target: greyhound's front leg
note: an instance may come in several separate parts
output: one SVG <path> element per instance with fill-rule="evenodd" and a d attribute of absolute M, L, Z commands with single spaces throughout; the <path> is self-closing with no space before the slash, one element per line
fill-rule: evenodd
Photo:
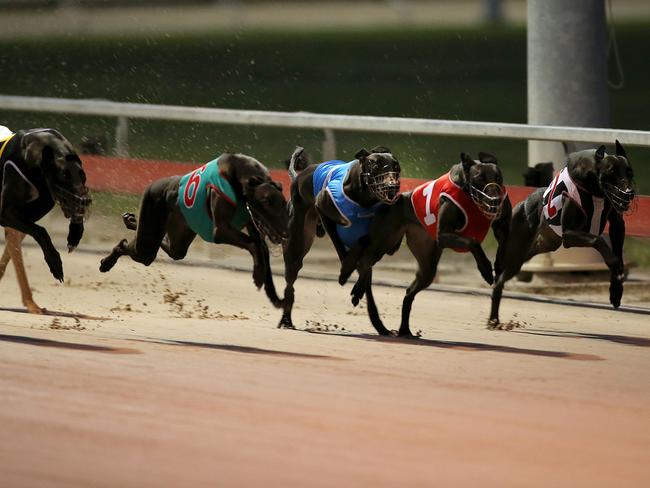
<path fill-rule="evenodd" d="M 493 285 L 494 279 L 492 265 L 479 242 L 474 239 L 462 236 L 452 233 L 440 233 L 437 238 L 439 246 L 442 248 L 459 248 L 468 249 L 472 254 L 476 261 L 478 269 L 484 279 L 488 284 Z"/>
<path fill-rule="evenodd" d="M 612 246 L 612 251 L 618 260 L 619 264 L 616 268 L 611 269 L 610 282 L 610 302 L 615 308 L 619 308 L 623 292 L 623 284 L 625 277 L 624 269 L 623 250 L 625 235 L 625 223 L 623 217 L 619 214 L 611 211 L 609 217 L 609 234 Z"/>
<path fill-rule="evenodd" d="M 512 216 L 512 208 L 509 198 L 506 198 L 502 207 L 500 216 L 492 223 L 493 232 L 498 244 L 494 265 L 494 270 L 495 278 L 498 278 L 502 273 L 504 269 L 504 264 L 506 257 L 506 242 L 508 238 Z"/>
<path fill-rule="evenodd" d="M 63 282 L 64 276 L 61 258 L 60 255 L 54 246 L 46 229 L 32 222 L 27 222 L 22 220 L 11 211 L 3 210 L 0 214 L 0 224 L 7 227 L 10 227 L 18 231 L 33 237 L 42 249 L 45 261 L 48 265 L 49 269 L 52 274 L 58 281 Z"/>
<path fill-rule="evenodd" d="M 261 253 L 259 247 L 251 237 L 227 225 L 221 225 L 214 228 L 213 238 L 213 242 L 219 244 L 228 244 L 249 251 L 253 258 L 253 280 L 258 289 L 264 284 L 265 276 L 265 271 L 264 260 L 260 257 Z"/>

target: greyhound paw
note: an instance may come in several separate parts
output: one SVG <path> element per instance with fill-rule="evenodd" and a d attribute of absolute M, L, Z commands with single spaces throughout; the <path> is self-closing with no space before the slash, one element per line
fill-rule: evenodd
<path fill-rule="evenodd" d="M 130 212 L 126 212 L 122 214 L 122 216 L 123 222 L 126 228 L 130 230 L 136 230 L 137 228 L 137 222 L 136 215 Z"/>
<path fill-rule="evenodd" d="M 498 318 L 490 318 L 488 321 L 487 325 L 487 329 L 490 330 L 495 330 L 499 328 L 500 322 Z"/>
<path fill-rule="evenodd" d="M 257 267 L 253 269 L 253 279 L 255 286 L 259 289 L 264 285 L 266 274 L 264 269 Z"/>
<path fill-rule="evenodd" d="M 100 265 L 99 270 L 103 273 L 107 272 L 112 269 L 121 255 L 123 254 L 124 248 L 128 245 L 128 241 L 126 239 L 122 239 L 113 249 L 111 253 L 100 261 Z"/>
<path fill-rule="evenodd" d="M 352 304 L 356 307 L 365 294 L 365 288 L 356 283 L 351 292 L 351 297 Z"/>
<path fill-rule="evenodd" d="M 408 329 L 404 330 L 400 329 L 397 333 L 397 337 L 408 339 L 418 339 L 420 336 L 412 334 L 412 332 Z"/>
<path fill-rule="evenodd" d="M 494 277 L 492 268 L 491 264 L 487 264 L 480 267 L 480 272 L 484 280 L 491 286 L 494 282 Z"/>
<path fill-rule="evenodd" d="M 620 277 L 616 277 L 611 280 L 609 289 L 610 295 L 610 302 L 615 309 L 619 307 L 621 303 L 621 299 L 623 294 L 623 281 Z"/>
<path fill-rule="evenodd" d="M 342 268 L 338 279 L 339 284 L 342 286 L 346 284 L 348 280 L 352 273 L 352 272 L 353 271 Z"/>
<path fill-rule="evenodd" d="M 43 309 L 36 304 L 33 300 L 26 300 L 23 302 L 28 312 L 32 314 L 36 314 L 40 315 L 44 314 L 44 309 Z"/>
<path fill-rule="evenodd" d="M 295 330 L 295 327 L 292 322 L 291 318 L 283 316 L 278 325 L 277 328 L 282 329 L 286 329 Z"/>
<path fill-rule="evenodd" d="M 47 263 L 50 271 L 56 280 L 63 282 L 64 278 L 63 268 L 61 259 L 60 254 L 55 250 L 50 256 L 45 259 Z"/>

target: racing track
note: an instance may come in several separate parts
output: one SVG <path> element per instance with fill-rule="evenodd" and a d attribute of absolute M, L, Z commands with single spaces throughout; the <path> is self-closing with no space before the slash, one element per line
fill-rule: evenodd
<path fill-rule="evenodd" d="M 290 331 L 275 329 L 279 314 L 253 286 L 249 273 L 157 261 L 148 270 L 123 259 L 108 276 L 97 272 L 98 255 L 78 253 L 64 256 L 67 283 L 59 286 L 46 272 L 37 249 L 26 249 L 36 301 L 60 315 L 35 316 L 20 312 L 18 292 L 12 270 L 0 283 L 3 299 L 0 311 L 0 474 L 3 486 L 398 486 L 648 486 L 650 481 L 647 464 L 650 442 L 649 321 L 647 315 L 529 301 L 504 300 L 501 316 L 519 326 L 508 332 L 485 330 L 489 301 L 485 296 L 437 291 L 420 294 L 414 305 L 412 328 L 423 332 L 420 340 L 380 339 L 374 335 L 363 311 L 351 308 L 345 291 L 332 281 L 298 280 L 295 320 L 304 330 Z M 396 328 L 403 290 L 378 285 L 375 293 L 388 325 Z"/>

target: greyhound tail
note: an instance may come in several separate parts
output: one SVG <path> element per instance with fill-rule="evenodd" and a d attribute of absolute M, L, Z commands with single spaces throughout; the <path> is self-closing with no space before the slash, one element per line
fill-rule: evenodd
<path fill-rule="evenodd" d="M 308 164 L 308 157 L 303 147 L 297 146 L 290 158 L 288 167 L 288 171 L 291 181 L 295 180 L 297 176 L 299 171 L 305 168 Z"/>

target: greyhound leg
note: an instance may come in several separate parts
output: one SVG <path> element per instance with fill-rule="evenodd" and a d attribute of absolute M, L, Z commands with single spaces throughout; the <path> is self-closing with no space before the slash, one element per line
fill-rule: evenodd
<path fill-rule="evenodd" d="M 0 278 L 1 280 L 4 275 L 7 267 L 10 260 L 11 260 L 11 256 L 9 252 L 9 249 L 5 243 L 5 247 L 1 258 L 0 259 Z"/>
<path fill-rule="evenodd" d="M 187 225 L 185 220 L 178 207 L 169 213 L 166 225 L 166 233 L 160 247 L 168 256 L 175 260 L 182 260 L 186 255 L 188 250 L 196 235 Z"/>
<path fill-rule="evenodd" d="M 42 314 L 43 310 L 34 302 L 31 289 L 29 284 L 24 265 L 21 247 L 22 242 L 25 236 L 25 234 L 8 227 L 5 228 L 6 248 L 14 265 L 23 303 L 30 313 L 38 314 Z"/>
<path fill-rule="evenodd" d="M 385 327 L 382 321 L 373 296 L 372 289 L 372 268 L 370 268 L 367 274 L 365 292 L 367 303 L 367 310 L 371 323 L 379 335 L 386 336 L 390 335 L 390 331 Z"/>
<path fill-rule="evenodd" d="M 166 224 L 169 212 L 168 206 L 165 197 L 168 188 L 166 179 L 154 183 L 146 189 L 141 201 L 136 236 L 131 242 L 123 239 L 115 246 L 110 254 L 100 261 L 100 272 L 107 272 L 115 265 L 121 256 L 128 255 L 135 261 L 148 266 L 154 261 L 166 233 Z"/>
<path fill-rule="evenodd" d="M 294 328 L 291 315 L 295 298 L 294 291 L 294 284 L 302 267 L 304 258 L 311 248 L 316 233 L 316 229 L 319 219 L 317 212 L 313 207 L 305 209 L 302 205 L 297 205 L 295 201 L 294 206 L 294 212 L 289 224 L 289 239 L 283 252 L 285 264 L 285 283 L 283 314 L 279 323 L 278 328 Z"/>
<path fill-rule="evenodd" d="M 434 280 L 437 270 L 437 266 L 443 249 L 437 245 L 423 229 L 419 228 L 416 230 L 412 228 L 407 233 L 407 244 L 416 259 L 418 263 L 418 269 L 415 280 L 409 286 L 403 300 L 400 329 L 398 335 L 402 337 L 411 337 L 413 336 L 410 330 L 410 314 L 415 296 L 422 290 L 427 288 Z"/>
<path fill-rule="evenodd" d="M 493 329 L 499 325 L 499 308 L 505 283 L 518 274 L 523 264 L 534 256 L 543 252 L 548 252 L 557 249 L 558 243 L 551 240 L 544 239 L 540 236 L 536 238 L 537 230 L 535 226 L 536 222 L 531 225 L 523 221 L 523 214 L 519 213 L 514 216 L 511 230 L 505 242 L 499 245 L 504 248 L 503 259 L 503 269 L 497 277 L 492 291 L 490 316 L 488 322 L 488 328 Z"/>

